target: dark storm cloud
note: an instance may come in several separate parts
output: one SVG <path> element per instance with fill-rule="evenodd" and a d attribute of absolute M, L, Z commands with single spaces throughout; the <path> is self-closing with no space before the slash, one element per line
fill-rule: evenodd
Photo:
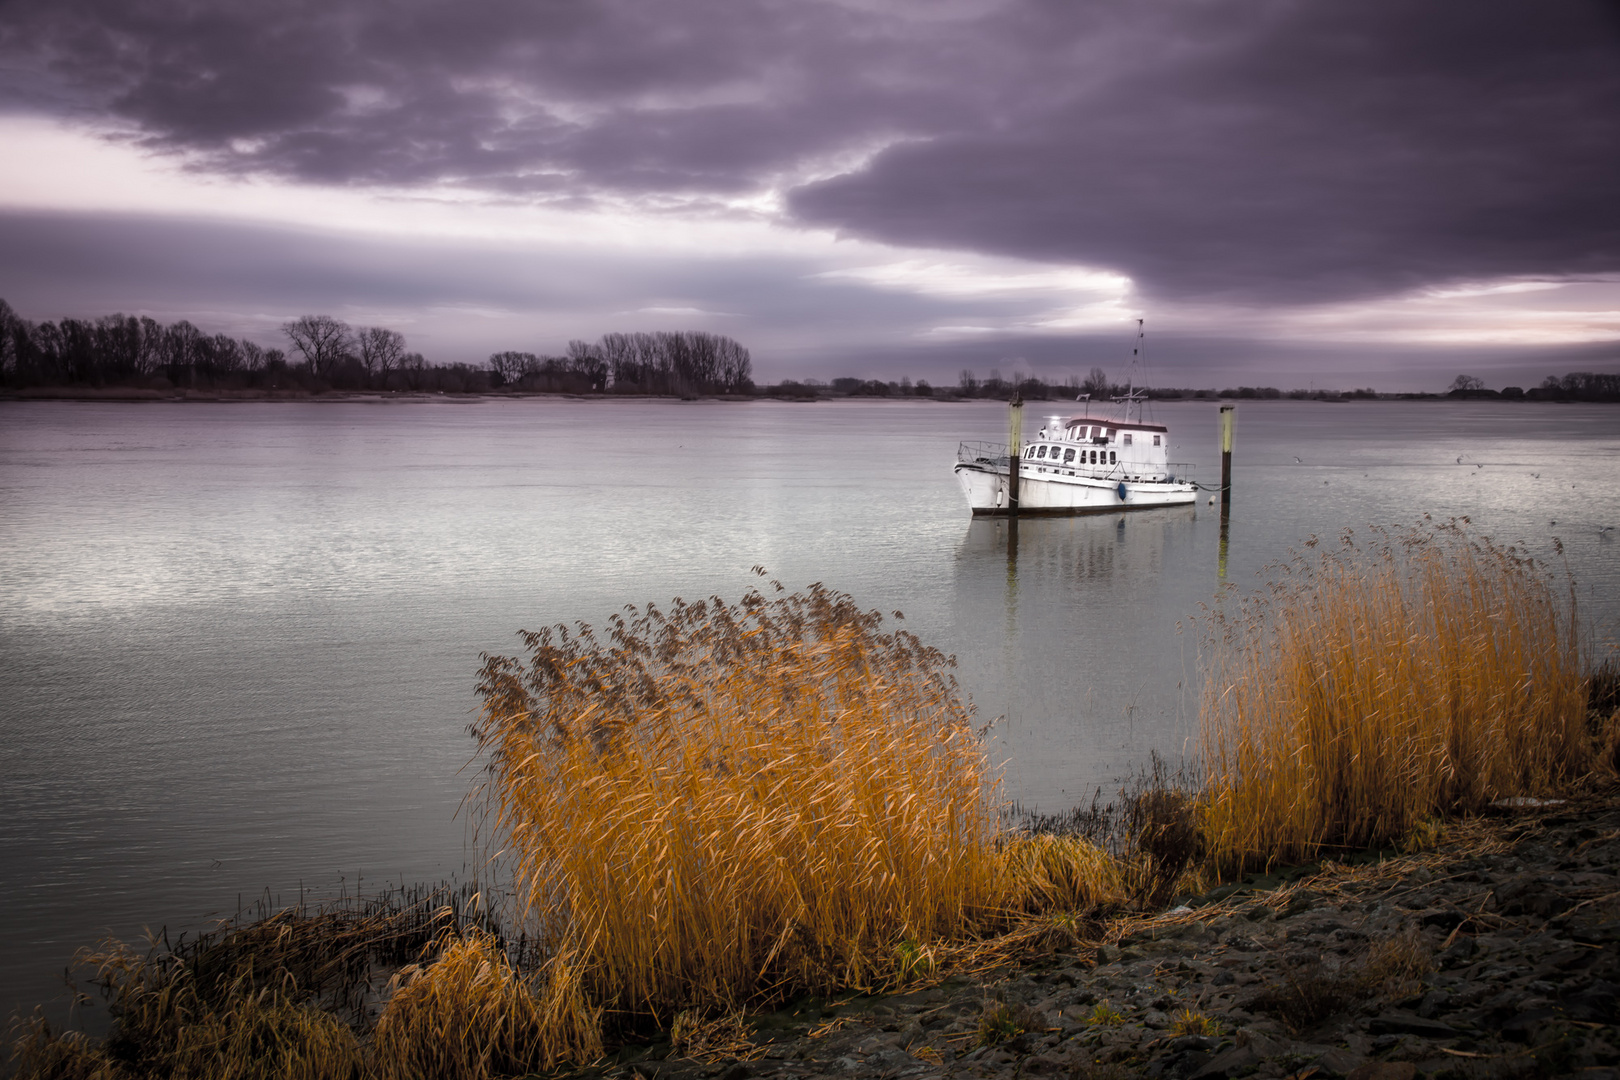
<path fill-rule="evenodd" d="M 26 0 L 12 5 L 1 43 L 16 70 L 32 69 L 78 106 L 135 124 L 151 145 L 200 152 L 214 169 L 275 173 L 304 180 L 404 184 L 449 180 L 500 190 L 586 196 L 601 190 L 724 193 L 753 189 L 760 175 L 904 120 L 921 88 L 890 94 L 849 72 L 880 70 L 893 42 L 861 42 L 863 18 L 836 6 L 740 4 L 694 0 L 670 6 L 623 2 L 498 0 L 473 4 L 415 0 L 351 3 L 198 4 L 181 0 Z M 25 102 L 39 85 L 14 75 L 10 93 Z M 834 53 L 850 68 L 835 78 L 820 65 Z"/>
<path fill-rule="evenodd" d="M 1149 295 L 1240 300 L 1325 300 L 1390 293 L 1434 282 L 1505 275 L 1578 275 L 1620 271 L 1620 36 L 1609 12 L 1585 3 L 1402 3 L 1188 5 L 1202 14 L 1136 39 L 1138 65 L 1097 87 L 1062 93 L 1000 131 L 971 130 L 887 151 L 865 171 L 799 190 L 792 204 L 801 217 L 896 242 L 950 244 L 1040 258 L 1093 261 L 1130 272 Z"/>
<path fill-rule="evenodd" d="M 12 101 L 29 108 L 119 119 L 150 146 L 189 152 L 205 168 L 328 183 L 452 183 L 516 197 L 583 204 L 605 197 L 726 198 L 887 145 L 863 166 L 789 192 L 793 220 L 887 241 L 1106 266 L 1130 273 L 1148 296 L 1280 303 L 1378 295 L 1432 283 L 1494 276 L 1615 274 L 1620 259 L 1620 17 L 1598 0 L 1364 0 L 1339 4 L 1284 0 L 1038 0 L 926 5 L 760 0 L 548 0 L 202 3 L 191 0 L 15 0 L 0 11 L 0 76 Z"/>

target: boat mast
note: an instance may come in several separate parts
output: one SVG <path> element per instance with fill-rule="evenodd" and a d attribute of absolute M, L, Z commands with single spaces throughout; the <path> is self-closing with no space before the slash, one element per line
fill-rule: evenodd
<path fill-rule="evenodd" d="M 1131 363 L 1127 375 L 1127 391 L 1125 395 L 1115 399 L 1123 404 L 1123 419 L 1128 422 L 1130 418 L 1130 409 L 1133 402 L 1137 407 L 1137 421 L 1141 420 L 1141 398 L 1134 390 L 1134 377 L 1145 347 L 1144 319 L 1137 318 L 1138 330 Z"/>

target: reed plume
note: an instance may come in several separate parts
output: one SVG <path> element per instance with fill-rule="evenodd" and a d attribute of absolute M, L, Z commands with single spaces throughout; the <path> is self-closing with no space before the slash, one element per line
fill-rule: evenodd
<path fill-rule="evenodd" d="M 1220 869 L 1310 860 L 1326 848 L 1358 848 L 1390 842 L 1433 814 L 1477 811 L 1502 796 L 1556 792 L 1592 766 L 1573 592 L 1563 593 L 1531 559 L 1470 535 L 1463 522 L 1396 532 L 1375 531 L 1372 544 L 1360 544 L 1347 532 L 1337 549 L 1286 564 L 1270 593 L 1213 614 L 1213 650 L 1202 712 L 1204 774 L 1200 826 L 1211 862 Z"/>
<path fill-rule="evenodd" d="M 614 619 L 605 643 L 586 625 L 524 634 L 528 660 L 489 656 L 479 681 L 485 707 L 474 729 L 486 763 L 482 803 L 516 864 L 518 891 L 548 953 L 574 956 L 589 997 L 616 1015 L 670 1019 L 679 1009 L 724 1010 L 801 991 L 877 985 L 893 974 L 899 942 L 925 943 L 969 934 L 1007 905 L 993 778 L 945 657 L 902 630 L 883 632 L 881 615 L 820 586 L 773 600 L 752 589 L 736 606 L 718 600 L 629 610 Z"/>

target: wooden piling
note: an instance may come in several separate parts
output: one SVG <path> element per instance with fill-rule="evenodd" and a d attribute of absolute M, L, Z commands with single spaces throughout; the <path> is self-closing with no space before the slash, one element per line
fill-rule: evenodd
<path fill-rule="evenodd" d="M 1218 570 L 1218 579 L 1224 582 L 1226 577 L 1230 519 L 1231 471 L 1235 406 L 1220 406 L 1220 429 L 1222 461 Z"/>
<path fill-rule="evenodd" d="M 1235 406 L 1223 405 L 1220 409 L 1220 429 L 1222 460 L 1221 483 L 1221 502 L 1223 519 L 1227 515 L 1230 499 Z"/>
<path fill-rule="evenodd" d="M 1019 507 L 1019 492 L 1020 466 L 1022 450 L 1022 418 L 1023 404 L 1020 393 L 1015 393 L 1009 404 L 1009 433 L 1008 452 L 1009 460 L 1008 483 L 1008 515 L 1017 518 Z"/>

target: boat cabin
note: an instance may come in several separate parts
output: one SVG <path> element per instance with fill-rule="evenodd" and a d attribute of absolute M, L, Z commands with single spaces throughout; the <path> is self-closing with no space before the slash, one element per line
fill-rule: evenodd
<path fill-rule="evenodd" d="M 1085 415 L 1066 418 L 1051 416 L 1034 441 L 1022 451 L 1021 471 L 1132 481 L 1161 481 L 1167 476 L 1167 428 L 1161 425 L 1110 420 Z"/>

